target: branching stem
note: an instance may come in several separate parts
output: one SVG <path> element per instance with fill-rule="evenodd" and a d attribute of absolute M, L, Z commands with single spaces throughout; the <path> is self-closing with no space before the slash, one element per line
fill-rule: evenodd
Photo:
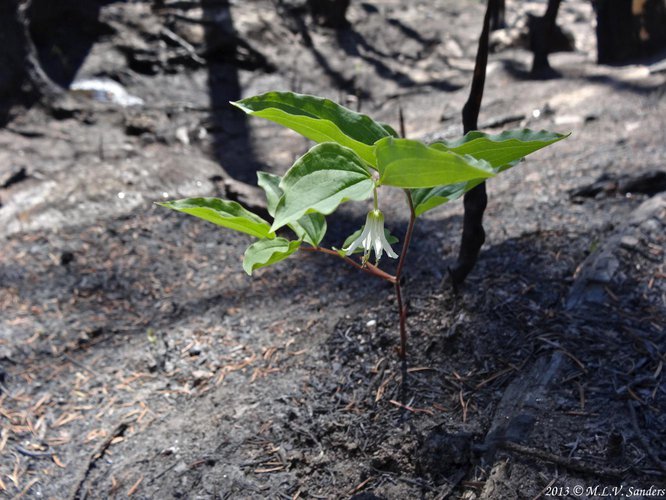
<path fill-rule="evenodd" d="M 301 247 L 300 251 L 319 252 L 338 257 L 342 259 L 349 264 L 362 271 L 382 279 L 391 283 L 396 283 L 396 277 L 382 270 L 369 262 L 362 264 L 347 256 L 340 255 L 337 251 L 323 247 Z"/>
<path fill-rule="evenodd" d="M 375 276 L 393 284 L 395 288 L 397 303 L 399 311 L 400 345 L 399 354 L 400 358 L 404 360 L 406 355 L 407 331 L 406 327 L 407 309 L 403 301 L 402 294 L 401 283 L 400 283 L 408 249 L 411 241 L 416 217 L 412 198 L 409 190 L 404 190 L 406 195 L 410 211 L 410 218 L 404 239 L 402 248 L 398 263 L 396 274 L 392 275 L 384 271 L 369 262 L 360 263 L 355 260 L 332 249 L 317 246 L 315 247 L 301 247 L 300 251 L 318 252 L 334 256 L 342 259 L 349 264 L 358 269 L 368 274 Z"/>

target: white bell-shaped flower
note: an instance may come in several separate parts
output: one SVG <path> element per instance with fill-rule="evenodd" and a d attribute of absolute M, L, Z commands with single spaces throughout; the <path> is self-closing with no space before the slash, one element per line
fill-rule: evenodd
<path fill-rule="evenodd" d="M 364 250 L 363 262 L 367 262 L 372 250 L 375 254 L 376 262 L 379 261 L 384 251 L 390 258 L 398 258 L 398 255 L 394 252 L 386 238 L 384 230 L 384 216 L 380 210 L 374 209 L 368 213 L 365 226 L 360 236 L 353 241 L 348 247 L 343 249 L 346 255 L 352 254 L 357 248 L 362 247 Z"/>

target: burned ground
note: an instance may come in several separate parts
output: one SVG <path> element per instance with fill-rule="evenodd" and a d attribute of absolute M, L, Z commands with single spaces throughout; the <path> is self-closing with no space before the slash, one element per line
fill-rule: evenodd
<path fill-rule="evenodd" d="M 99 10 L 103 29 L 76 77 L 110 77 L 146 103 L 130 109 L 75 96 L 57 109 L 16 108 L 0 134 L 0 368 L 0 488 L 9 497 L 100 498 L 532 498 L 579 487 L 666 488 L 664 355 L 666 197 L 652 189 L 627 190 L 619 187 L 647 175 L 657 186 L 666 156 L 664 73 L 650 73 L 651 60 L 620 67 L 596 66 L 590 5 L 564 1 L 560 17 L 574 33 L 578 51 L 550 57 L 561 78 L 536 82 L 524 78 L 532 57 L 519 47 L 492 55 L 479 125 L 489 131 L 522 126 L 572 132 L 571 136 L 489 183 L 488 237 L 477 266 L 457 294 L 449 286 L 446 270 L 457 253 L 462 211 L 460 202 L 434 210 L 419 221 L 406 270 L 410 338 L 406 372 L 395 354 L 398 332 L 393 289 L 327 256 L 303 255 L 246 277 L 240 259 L 249 239 L 152 205 L 152 201 L 196 195 L 229 195 L 257 202 L 235 181 L 251 181 L 257 168 L 282 173 L 309 144 L 291 132 L 237 115 L 225 102 L 274 88 L 324 95 L 397 126 L 398 106 L 404 108 L 407 136 L 429 140 L 461 134 L 460 111 L 466 97 L 483 9 L 477 2 L 351 2 L 348 28 L 336 32 L 299 17 L 298 2 L 254 1 L 201 9 L 193 2 L 154 11 L 147 2 L 110 3 Z M 336 246 L 362 223 L 367 206 L 349 204 L 329 222 L 327 241 Z M 400 192 L 382 201 L 388 225 L 400 236 L 407 225 Z M 226 14 L 226 30 L 215 31 L 199 20 Z M 508 23 L 518 19 L 515 2 L 508 2 Z M 538 1 L 521 8 L 544 8 Z"/>

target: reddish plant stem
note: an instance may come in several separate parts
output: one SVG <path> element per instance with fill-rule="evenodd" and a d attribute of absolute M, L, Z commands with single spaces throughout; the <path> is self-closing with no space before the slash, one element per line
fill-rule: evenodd
<path fill-rule="evenodd" d="M 405 360 L 406 354 L 407 333 L 406 330 L 406 320 L 407 312 L 405 307 L 403 303 L 402 296 L 401 287 L 399 281 L 396 281 L 395 285 L 395 291 L 396 295 L 399 314 L 400 342 L 400 347 L 398 353 L 401 359 Z"/>
<path fill-rule="evenodd" d="M 394 284 L 399 312 L 400 343 L 399 354 L 400 358 L 404 360 L 406 356 L 407 332 L 406 326 L 407 310 L 402 297 L 402 291 L 400 282 L 405 263 L 407 253 L 411 240 L 415 223 L 416 216 L 410 190 L 405 190 L 410 212 L 410 218 L 404 239 L 402 248 L 395 276 L 385 272 L 369 262 L 363 264 L 359 263 L 347 256 L 340 255 L 337 251 L 322 247 L 301 247 L 300 251 L 318 252 L 338 257 L 354 267 L 364 272 L 377 277 Z"/>
<path fill-rule="evenodd" d="M 412 199 L 410 190 L 404 189 L 407 199 L 410 211 L 410 218 L 404 240 L 403 245 L 399 259 L 398 266 L 396 272 L 396 278 L 399 280 L 400 277 L 405 264 L 405 260 L 408 248 L 410 244 L 414 226 L 415 222 L 416 216 Z"/>
<path fill-rule="evenodd" d="M 402 296 L 401 283 L 400 283 L 408 249 L 410 244 L 415 222 L 416 216 L 410 191 L 405 189 L 405 191 L 410 211 L 410 218 L 407 230 L 405 235 L 397 269 L 394 283 L 396 294 L 397 303 L 399 311 L 400 341 L 400 346 L 399 355 L 404 360 L 406 356 L 407 332 L 406 327 L 407 309 L 403 302 Z"/>
<path fill-rule="evenodd" d="M 396 277 L 380 269 L 376 266 L 368 262 L 363 265 L 349 257 L 340 255 L 337 251 L 322 247 L 301 247 L 300 251 L 319 252 L 338 257 L 342 259 L 349 264 L 362 271 L 382 279 L 391 283 L 396 283 Z"/>

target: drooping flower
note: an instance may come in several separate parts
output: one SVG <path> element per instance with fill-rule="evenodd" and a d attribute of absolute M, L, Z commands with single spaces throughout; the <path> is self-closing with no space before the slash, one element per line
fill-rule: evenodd
<path fill-rule="evenodd" d="M 374 209 L 369 212 L 366 219 L 366 223 L 359 237 L 354 240 L 348 247 L 343 249 L 346 255 L 352 254 L 357 248 L 361 247 L 365 250 L 363 260 L 365 263 L 369 259 L 371 250 L 375 253 L 376 262 L 379 261 L 384 251 L 391 258 L 398 258 L 398 255 L 394 252 L 386 238 L 384 228 L 384 216 L 380 210 Z"/>

